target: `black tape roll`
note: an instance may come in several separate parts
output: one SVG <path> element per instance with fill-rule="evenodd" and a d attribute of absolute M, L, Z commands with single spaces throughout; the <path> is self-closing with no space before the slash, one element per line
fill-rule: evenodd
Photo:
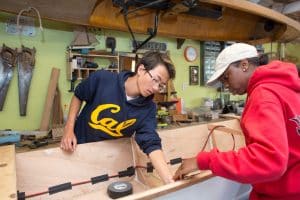
<path fill-rule="evenodd" d="M 132 194 L 133 192 L 132 184 L 126 181 L 117 181 L 119 182 L 114 182 L 109 185 L 107 191 L 108 194 L 110 198 L 114 199 L 126 196 Z"/>

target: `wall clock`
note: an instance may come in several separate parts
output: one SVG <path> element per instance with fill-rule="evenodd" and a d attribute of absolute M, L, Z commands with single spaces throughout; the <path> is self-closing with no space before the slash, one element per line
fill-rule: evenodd
<path fill-rule="evenodd" d="M 187 46 L 184 51 L 184 55 L 185 59 L 189 62 L 192 62 L 196 60 L 198 55 L 197 56 L 197 51 L 194 47 L 190 46 Z"/>

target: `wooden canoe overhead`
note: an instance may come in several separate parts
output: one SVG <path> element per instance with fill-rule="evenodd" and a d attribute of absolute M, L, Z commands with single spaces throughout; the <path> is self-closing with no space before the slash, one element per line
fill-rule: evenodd
<path fill-rule="evenodd" d="M 131 13 L 131 11 L 152 1 L 144 0 L 132 0 L 126 1 L 127 7 L 122 6 L 121 1 L 99 0 L 90 18 L 90 25 L 111 29 L 124 31 L 128 31 L 124 18 L 127 8 L 128 23 L 134 33 L 147 33 L 147 28 L 152 28 L 154 23 L 155 13 L 158 6 L 160 9 L 157 34 L 163 36 L 179 38 L 186 38 L 200 40 L 227 41 L 240 41 L 256 43 L 261 43 L 273 41 L 277 41 L 288 42 L 300 37 L 300 24 L 296 21 L 270 9 L 264 7 L 247 1 L 235 0 L 228 1 L 226 0 L 206 0 L 194 1 L 188 0 L 184 1 L 156 1 L 158 4 L 149 8 L 141 9 Z"/>
<path fill-rule="evenodd" d="M 261 43 L 275 41 L 288 42 L 300 37 L 300 23 L 286 16 L 268 8 L 243 0 L 154 0 L 90 0 L 86 1 L 82 0 L 72 0 L 68 1 L 54 0 L 8 0 L 10 1 L 0 0 L 0 10 L 16 14 L 30 6 L 34 7 L 38 9 L 42 18 L 82 25 L 85 25 L 123 31 L 129 31 L 124 19 L 124 13 L 127 13 L 128 23 L 134 33 L 149 34 L 148 28 L 154 28 L 156 11 L 159 10 L 157 17 L 157 35 L 178 38 L 184 38 L 200 40 L 227 41 L 239 41 L 257 43 Z M 141 7 L 147 7 L 142 9 L 136 9 Z"/>

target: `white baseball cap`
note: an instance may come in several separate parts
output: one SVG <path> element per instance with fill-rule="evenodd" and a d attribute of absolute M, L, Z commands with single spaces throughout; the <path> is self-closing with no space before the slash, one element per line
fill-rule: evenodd
<path fill-rule="evenodd" d="M 235 43 L 221 51 L 216 60 L 215 68 L 215 72 L 207 82 L 206 84 L 209 85 L 214 85 L 220 76 L 224 73 L 231 63 L 248 58 L 257 57 L 258 57 L 258 53 L 255 47 L 251 45 L 243 43 Z"/>

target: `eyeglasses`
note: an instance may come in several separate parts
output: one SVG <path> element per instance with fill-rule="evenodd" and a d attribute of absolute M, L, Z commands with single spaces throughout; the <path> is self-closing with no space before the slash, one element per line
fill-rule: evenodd
<path fill-rule="evenodd" d="M 157 80 L 159 79 L 154 78 L 152 74 L 150 73 L 151 72 L 146 70 L 147 74 L 148 73 L 152 80 L 154 84 L 158 85 L 159 90 L 162 90 L 166 88 L 166 84 L 161 83 L 161 81 Z"/>

